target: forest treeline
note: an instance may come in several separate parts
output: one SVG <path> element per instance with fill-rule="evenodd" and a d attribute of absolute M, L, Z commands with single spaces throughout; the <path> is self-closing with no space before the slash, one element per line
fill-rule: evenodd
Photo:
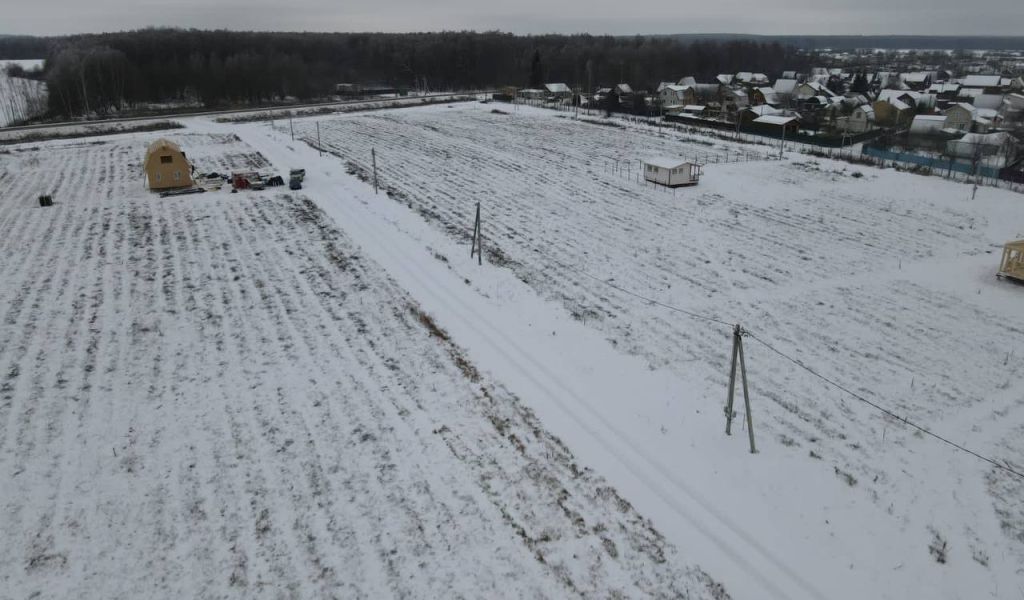
<path fill-rule="evenodd" d="M 313 100 L 330 94 L 338 82 L 381 83 L 408 90 L 445 90 L 527 85 L 539 67 L 545 81 L 558 81 L 584 89 L 629 82 L 635 89 L 653 89 L 658 83 L 690 75 L 707 82 L 719 73 L 763 72 L 774 78 L 783 70 L 807 68 L 811 57 L 787 45 L 749 40 L 708 40 L 684 41 L 668 37 L 626 37 L 575 35 L 520 36 L 498 32 L 450 32 L 398 34 L 369 33 L 291 33 L 148 29 L 135 31 L 50 38 L 0 38 L 0 54 L 26 54 L 39 39 L 45 39 L 46 76 L 51 117 L 109 113 L 151 103 L 190 101 L 209 107 L 275 102 L 287 98 Z"/>

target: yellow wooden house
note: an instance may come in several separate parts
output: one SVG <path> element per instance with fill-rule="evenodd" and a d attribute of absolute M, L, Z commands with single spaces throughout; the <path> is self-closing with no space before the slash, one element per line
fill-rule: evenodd
<path fill-rule="evenodd" d="M 177 144 L 166 139 L 162 138 L 153 142 L 147 149 L 143 165 L 148 179 L 149 188 L 155 190 L 189 187 L 193 185 L 191 174 L 191 166 L 185 154 Z"/>
<path fill-rule="evenodd" d="M 1012 278 L 1024 283 L 1024 240 L 1019 240 L 1005 244 L 1003 253 L 1002 260 L 998 276 Z"/>

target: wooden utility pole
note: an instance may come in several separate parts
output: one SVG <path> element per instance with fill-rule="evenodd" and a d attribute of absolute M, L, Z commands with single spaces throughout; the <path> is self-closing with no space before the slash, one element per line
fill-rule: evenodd
<path fill-rule="evenodd" d="M 323 157 L 322 156 L 322 148 L 321 144 L 320 135 L 319 121 L 316 122 L 317 138 L 317 144 L 319 156 Z"/>
<path fill-rule="evenodd" d="M 482 243 L 481 220 L 481 213 L 480 202 L 477 202 L 472 241 L 471 246 L 471 259 L 475 254 L 478 259 L 478 265 L 482 265 Z"/>
<path fill-rule="evenodd" d="M 726 412 L 727 421 L 726 426 L 726 434 L 731 436 L 731 425 L 734 415 L 733 411 L 736 373 L 738 363 L 741 376 L 750 449 L 750 453 L 757 453 L 756 449 L 752 421 L 752 416 L 749 396 L 742 339 L 744 332 L 740 325 L 736 324 L 733 331 L 733 345 Z"/>
<path fill-rule="evenodd" d="M 376 159 L 375 148 L 371 148 L 372 161 L 373 169 L 373 182 L 375 194 L 375 196 L 378 192 L 378 181 L 377 172 Z"/>
<path fill-rule="evenodd" d="M 289 124 L 291 136 L 291 140 L 294 141 L 293 117 L 292 113 L 289 113 Z"/>

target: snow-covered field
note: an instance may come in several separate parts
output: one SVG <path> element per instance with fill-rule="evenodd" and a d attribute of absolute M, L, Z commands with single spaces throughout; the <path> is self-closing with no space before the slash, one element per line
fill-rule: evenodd
<path fill-rule="evenodd" d="M 306 167 L 309 176 L 302 192 L 213 193 L 159 201 L 143 189 L 138 163 L 150 134 L 14 148 L 0 155 L 0 336 L 0 414 L 0 536 L 0 588 L 26 595 L 177 596 L 645 597 L 826 598 L 1013 598 L 1024 595 L 1024 481 L 885 417 L 758 343 L 763 340 L 866 398 L 990 457 L 1024 469 L 1024 287 L 994 280 L 999 244 L 1024 235 L 1024 197 L 984 187 L 973 202 L 963 184 L 794 155 L 768 161 L 768 147 L 627 126 L 574 121 L 563 112 L 465 103 L 318 118 L 324 155 L 317 152 L 315 121 L 297 119 L 294 143 L 285 123 L 217 123 L 208 118 L 183 119 L 189 130 L 170 132 L 202 170 Z M 732 322 L 751 330 L 745 344 L 759 454 L 748 454 L 742 413 L 730 438 L 722 432 Z M 708 161 L 700 186 L 671 193 L 637 182 L 637 158 L 660 154 Z M 470 259 L 468 241 L 476 202 L 482 203 L 485 265 Z M 57 207 L 34 207 L 35 194 L 55 189 Z M 381 194 L 372 189 L 371 149 L 376 151 Z M 664 304 L 722 321 L 697 320 Z"/>
<path fill-rule="evenodd" d="M 502 383 L 477 370 L 472 359 L 306 196 L 276 192 L 231 195 L 226 191 L 162 200 L 144 189 L 140 163 L 149 134 L 97 141 L 51 142 L 0 153 L 0 377 L 0 597 L 298 597 L 665 597 L 724 598 L 721 588 L 681 556 L 623 497 L 575 458 Z M 175 134 L 201 171 L 268 168 L 264 156 L 229 133 Z M 53 192 L 55 207 L 38 208 L 35 195 Z"/>
<path fill-rule="evenodd" d="M 594 405 L 656 458 L 699 452 L 687 470 L 708 488 L 708 496 L 734 509 L 739 528 L 778 545 L 795 565 L 815 565 L 806 579 L 825 597 L 1002 597 L 1024 578 L 1021 507 L 1024 481 L 911 430 L 817 379 L 748 337 L 746 348 L 761 455 L 747 458 L 737 476 L 704 481 L 699 477 L 722 466 L 711 447 L 692 447 L 692 438 L 720 425 L 730 350 L 727 328 L 666 310 L 602 284 L 600 279 L 667 304 L 743 325 L 755 335 L 865 397 L 982 453 L 1021 467 L 1024 457 L 1016 440 L 1024 418 L 1024 316 L 1020 312 L 1024 289 L 993 278 L 1002 241 L 1024 237 L 1024 198 L 1008 192 L 983 188 L 972 203 L 969 187 L 940 180 L 802 157 L 709 165 L 699 187 L 669 193 L 636 183 L 636 158 L 653 155 L 724 157 L 753 149 L 728 142 L 661 135 L 648 129 L 577 123 L 562 114 L 526 109 L 504 115 L 478 105 L 340 117 L 320 122 L 321 143 L 359 177 L 370 178 L 370 149 L 376 149 L 379 179 L 389 194 L 466 251 L 476 201 L 482 202 L 487 257 L 625 353 L 639 356 L 655 371 L 668 371 L 690 384 L 671 402 L 654 394 Z M 522 301 L 520 287 L 476 288 L 509 308 Z M 315 145 L 313 122 L 302 125 L 299 135 Z M 942 563 L 929 548 L 944 542 L 948 550 Z M 757 508 L 727 498 L 757 496 Z M 694 409 L 713 416 L 695 420 Z"/>
<path fill-rule="evenodd" d="M 0 127 L 4 127 L 14 121 L 31 117 L 44 111 L 46 107 L 46 87 L 45 83 L 22 78 L 9 78 L 6 71 L 8 65 L 15 64 L 20 66 L 27 70 L 41 68 L 44 60 L 0 60 Z"/>

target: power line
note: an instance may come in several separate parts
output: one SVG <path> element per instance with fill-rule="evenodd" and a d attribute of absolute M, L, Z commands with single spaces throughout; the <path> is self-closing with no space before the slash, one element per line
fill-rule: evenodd
<path fill-rule="evenodd" d="M 956 449 L 971 455 L 1024 480 L 1024 473 L 944 437 L 868 399 L 806 365 L 801 361 L 785 353 L 752 333 L 748 329 L 742 328 L 742 335 L 749 337 L 781 357 L 801 368 L 819 379 L 892 418 L 935 439 Z M 594 280 L 628 295 L 675 312 L 683 314 L 692 318 L 726 326 L 731 328 L 735 326 L 723 320 L 687 310 L 656 300 L 622 287 L 604 279 L 591 274 L 578 267 L 566 264 L 543 252 L 537 252 L 562 267 Z"/>
<path fill-rule="evenodd" d="M 762 345 L 776 354 L 808 372 L 828 384 L 838 389 L 894 419 L 907 425 L 952 447 L 993 465 L 1024 480 L 1024 473 L 1021 472 L 948 439 L 910 420 L 906 417 L 902 417 L 890 410 L 870 400 L 812 369 L 799 360 L 790 356 L 745 329 L 744 334 Z"/>

